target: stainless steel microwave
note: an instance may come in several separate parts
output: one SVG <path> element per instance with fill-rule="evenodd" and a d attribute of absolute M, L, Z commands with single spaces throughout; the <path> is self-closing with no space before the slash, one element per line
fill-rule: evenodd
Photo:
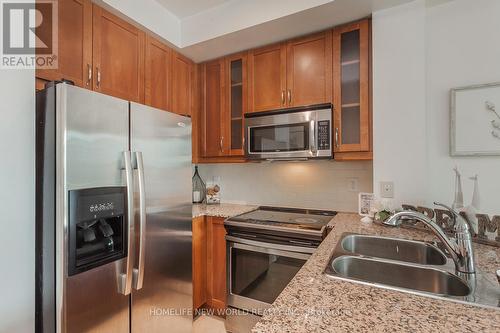
<path fill-rule="evenodd" d="M 332 158 L 332 109 L 331 104 L 302 108 L 298 108 L 269 112 L 263 112 L 245 115 L 245 154 L 247 159 L 262 160 L 289 160 L 319 158 Z"/>

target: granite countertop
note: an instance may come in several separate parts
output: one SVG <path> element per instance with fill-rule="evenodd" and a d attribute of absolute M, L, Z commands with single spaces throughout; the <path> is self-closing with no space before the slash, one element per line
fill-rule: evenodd
<path fill-rule="evenodd" d="M 346 232 L 381 235 L 420 240 L 435 240 L 434 236 L 429 233 L 408 229 L 383 227 L 378 225 L 360 223 L 358 215 L 341 213 L 333 219 L 334 228 L 315 252 L 280 295 L 269 310 L 251 331 L 255 333 L 268 332 L 366 332 L 392 332 L 396 331 L 417 332 L 500 332 L 500 310 L 464 304 L 365 285 L 336 279 L 326 276 L 323 272 L 334 249 L 342 234 Z M 478 268 L 488 274 L 488 278 L 496 280 L 494 273 L 500 266 L 500 249 L 484 245 L 475 244 Z"/>
<path fill-rule="evenodd" d="M 192 209 L 192 214 L 193 218 L 203 216 L 226 217 L 225 218 L 234 216 L 238 215 L 254 210 L 258 208 L 258 206 L 251 205 L 239 204 L 222 203 L 220 204 L 209 205 L 205 204 L 193 204 Z"/>

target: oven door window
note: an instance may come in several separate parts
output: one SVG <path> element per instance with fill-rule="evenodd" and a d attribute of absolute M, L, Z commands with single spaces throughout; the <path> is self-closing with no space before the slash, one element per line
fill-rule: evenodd
<path fill-rule="evenodd" d="M 250 152 L 253 153 L 289 152 L 309 150 L 309 124 L 307 123 L 302 123 L 279 125 L 256 127 L 250 127 Z"/>
<path fill-rule="evenodd" d="M 231 247 L 230 267 L 231 271 L 230 278 L 230 290 L 233 295 L 240 296 L 270 304 L 273 303 L 278 296 L 289 283 L 307 260 L 303 259 L 294 258 L 290 256 L 271 254 L 239 248 Z"/>

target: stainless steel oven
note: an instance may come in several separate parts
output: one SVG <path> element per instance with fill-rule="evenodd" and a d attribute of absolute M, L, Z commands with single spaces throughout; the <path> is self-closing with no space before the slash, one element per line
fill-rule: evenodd
<path fill-rule="evenodd" d="M 259 315 L 270 306 L 308 259 L 315 249 L 310 247 L 277 244 L 266 241 L 261 241 L 227 235 L 227 265 L 228 269 L 227 278 L 228 295 L 227 300 L 229 306 Z"/>
<path fill-rule="evenodd" d="M 309 247 L 286 245 L 228 235 L 226 236 L 227 244 L 227 304 L 230 310 L 226 318 L 226 330 L 233 333 L 247 333 L 252 328 L 271 305 L 309 258 L 315 249 Z"/>
<path fill-rule="evenodd" d="M 322 158 L 332 158 L 332 108 L 330 103 L 306 108 L 298 108 L 269 112 L 251 113 L 245 115 L 245 152 L 248 159 L 280 160 Z"/>
<path fill-rule="evenodd" d="M 227 232 L 226 239 L 227 281 L 227 303 L 230 310 L 226 320 L 226 327 L 228 331 L 235 333 L 248 332 L 281 293 L 314 252 L 326 235 L 328 223 L 336 213 L 331 211 L 325 211 L 270 207 L 260 207 L 256 210 L 226 219 L 224 223 Z"/>

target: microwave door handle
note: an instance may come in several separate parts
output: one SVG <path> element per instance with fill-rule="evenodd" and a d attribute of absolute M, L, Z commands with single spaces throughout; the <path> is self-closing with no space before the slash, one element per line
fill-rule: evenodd
<path fill-rule="evenodd" d="M 131 293 L 132 279 L 133 255 L 132 248 L 133 250 L 134 222 L 134 191 L 133 174 L 131 158 L 131 151 L 124 151 L 123 154 L 125 167 L 126 185 L 127 207 L 127 217 L 126 221 L 128 230 L 127 235 L 127 255 L 124 270 L 126 271 L 119 274 L 118 285 L 118 291 L 124 295 L 128 295 Z"/>
<path fill-rule="evenodd" d="M 137 267 L 133 269 L 133 283 L 134 289 L 138 290 L 143 287 L 144 273 L 145 258 L 146 240 L 146 211 L 145 188 L 144 165 L 142 152 L 135 152 L 136 163 L 137 167 L 139 198 L 139 243 L 138 250 L 139 248 Z"/>
<path fill-rule="evenodd" d="M 310 120 L 310 151 L 313 156 L 316 156 L 317 154 L 316 139 L 316 121 L 314 120 Z"/>

